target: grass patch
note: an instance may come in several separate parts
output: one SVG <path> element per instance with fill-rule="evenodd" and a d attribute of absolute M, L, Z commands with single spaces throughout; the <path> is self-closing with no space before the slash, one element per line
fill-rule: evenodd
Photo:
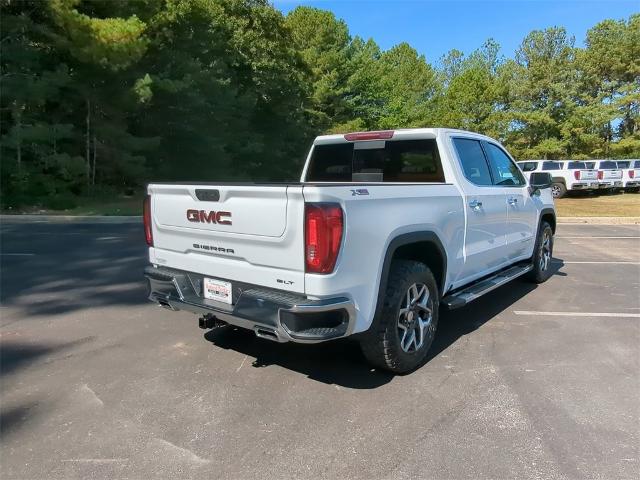
<path fill-rule="evenodd" d="M 142 196 L 121 196 L 115 195 L 111 197 L 78 197 L 76 201 L 78 205 L 72 208 L 56 210 L 39 207 L 26 207 L 14 210 L 12 209 L 5 209 L 2 213 L 13 214 L 27 214 L 60 215 L 95 216 L 138 216 L 142 215 Z"/>
<path fill-rule="evenodd" d="M 640 217 L 640 194 L 630 193 L 624 194 L 580 196 L 571 196 L 554 200 L 558 217 Z"/>

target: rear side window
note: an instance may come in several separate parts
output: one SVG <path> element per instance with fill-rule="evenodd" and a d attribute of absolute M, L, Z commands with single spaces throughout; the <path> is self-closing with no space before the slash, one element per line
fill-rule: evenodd
<path fill-rule="evenodd" d="M 306 179 L 309 182 L 321 181 L 334 182 L 397 182 L 408 183 L 421 182 L 440 183 L 444 182 L 444 175 L 435 139 L 425 139 L 421 140 L 389 140 L 381 142 L 377 141 L 320 145 L 315 146 L 312 153 Z"/>
<path fill-rule="evenodd" d="M 601 161 L 600 164 L 599 168 L 604 169 L 616 169 L 618 168 L 615 162 L 611 161 Z"/>
<path fill-rule="evenodd" d="M 618 161 L 617 164 L 618 168 L 622 168 L 626 169 L 630 168 L 630 162 L 626 161 Z"/>
<path fill-rule="evenodd" d="M 537 162 L 519 162 L 518 164 L 522 170 L 522 171 L 526 172 L 535 171 L 537 167 Z"/>
<path fill-rule="evenodd" d="M 583 162 L 574 161 L 570 161 L 569 163 L 568 161 L 567 167 L 569 170 L 573 170 L 586 169 L 587 167 L 585 163 Z"/>
<path fill-rule="evenodd" d="M 561 163 L 557 162 L 549 161 L 544 161 L 542 165 L 542 170 L 546 171 L 551 170 L 560 170 L 562 167 Z"/>
<path fill-rule="evenodd" d="M 485 158 L 480 142 L 472 139 L 454 138 L 453 142 L 462 166 L 465 177 L 471 182 L 477 185 L 484 186 L 492 185 L 492 179 L 489 171 L 489 167 Z"/>

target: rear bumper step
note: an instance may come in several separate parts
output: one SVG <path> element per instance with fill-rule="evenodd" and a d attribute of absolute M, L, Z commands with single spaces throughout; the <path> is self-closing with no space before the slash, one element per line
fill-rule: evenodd
<path fill-rule="evenodd" d="M 233 306 L 203 298 L 202 293 L 202 283 L 203 275 L 166 268 L 155 268 L 149 265 L 144 272 L 148 282 L 150 300 L 166 308 L 173 310 L 185 310 L 203 316 L 199 325 L 203 328 L 211 328 L 217 326 L 222 322 L 251 330 L 259 337 L 281 342 L 315 343 L 347 336 L 353 332 L 355 320 L 355 307 L 352 301 L 345 297 L 340 297 L 318 300 L 312 300 L 300 295 L 234 282 L 232 296 Z"/>
<path fill-rule="evenodd" d="M 474 300 L 487 293 L 532 270 L 532 264 L 528 263 L 513 266 L 499 272 L 487 278 L 482 279 L 460 290 L 447 295 L 441 300 L 441 304 L 445 306 L 449 309 L 454 309 L 462 307 Z"/>

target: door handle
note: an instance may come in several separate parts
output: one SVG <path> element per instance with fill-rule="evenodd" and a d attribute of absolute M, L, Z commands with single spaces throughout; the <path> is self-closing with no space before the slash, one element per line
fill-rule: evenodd
<path fill-rule="evenodd" d="M 472 209 L 476 211 L 480 210 L 482 206 L 482 202 L 474 199 L 469 204 L 469 205 Z"/>
<path fill-rule="evenodd" d="M 508 204 L 513 206 L 517 205 L 518 201 L 518 199 L 514 197 L 512 197 L 508 199 Z"/>

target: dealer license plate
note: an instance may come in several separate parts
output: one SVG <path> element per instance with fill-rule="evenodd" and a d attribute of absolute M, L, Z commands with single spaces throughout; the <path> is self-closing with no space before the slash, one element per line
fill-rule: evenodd
<path fill-rule="evenodd" d="M 232 304 L 232 283 L 216 279 L 205 277 L 203 283 L 204 298 L 229 304 Z"/>

